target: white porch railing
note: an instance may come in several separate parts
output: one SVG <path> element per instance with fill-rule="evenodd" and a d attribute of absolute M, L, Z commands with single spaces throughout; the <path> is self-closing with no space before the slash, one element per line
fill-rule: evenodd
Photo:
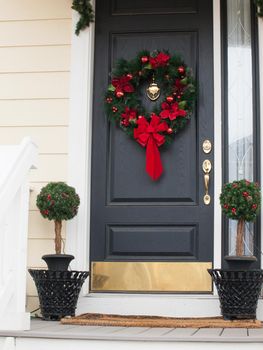
<path fill-rule="evenodd" d="M 0 330 L 25 330 L 30 328 L 30 314 L 25 312 L 26 296 L 26 270 L 27 248 L 28 218 L 29 196 L 28 172 L 34 166 L 37 154 L 37 148 L 29 138 L 25 138 L 20 145 L 13 146 L 0 146 Z"/>

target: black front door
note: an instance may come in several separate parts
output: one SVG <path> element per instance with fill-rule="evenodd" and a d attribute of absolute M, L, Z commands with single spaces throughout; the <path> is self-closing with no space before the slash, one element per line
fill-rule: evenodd
<path fill-rule="evenodd" d="M 204 202 L 205 188 L 204 173 L 202 165 L 207 158 L 213 166 L 213 150 L 207 154 L 203 151 L 203 142 L 209 139 L 213 146 L 213 45 L 212 0 L 150 0 L 96 0 L 95 64 L 93 122 L 91 205 L 91 231 L 90 248 L 91 270 L 91 291 L 158 292 L 211 292 L 211 283 L 206 269 L 212 266 L 213 256 L 213 168 L 209 175 L 209 192 L 212 201 L 208 206 Z M 104 95 L 110 80 L 109 74 L 117 59 L 122 58 L 130 60 L 142 49 L 153 51 L 157 49 L 180 53 L 189 67 L 191 67 L 198 83 L 198 98 L 194 115 L 185 129 L 176 135 L 175 140 L 169 148 L 161 152 L 162 161 L 165 171 L 159 181 L 152 181 L 145 171 L 145 150 L 114 125 L 108 122 L 104 110 Z"/>

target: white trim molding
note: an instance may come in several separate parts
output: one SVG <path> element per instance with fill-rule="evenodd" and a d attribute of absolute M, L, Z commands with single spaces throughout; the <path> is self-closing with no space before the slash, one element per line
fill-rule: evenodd
<path fill-rule="evenodd" d="M 75 187 L 80 197 L 81 203 L 77 217 L 69 222 L 67 226 L 67 236 L 66 249 L 67 253 L 73 254 L 76 258 L 71 264 L 72 268 L 80 270 L 88 270 L 89 252 L 88 245 L 89 237 L 90 209 L 91 151 L 92 125 L 93 72 L 94 46 L 94 33 L 95 29 L 93 24 L 86 30 L 81 32 L 77 37 L 75 33 L 75 26 L 80 16 L 74 11 L 72 13 L 72 37 L 71 62 L 70 110 L 69 129 L 69 147 L 68 170 L 68 180 L 69 184 Z"/>
<path fill-rule="evenodd" d="M 213 0 L 213 29 L 214 51 L 214 268 L 221 268 L 221 250 L 222 240 L 221 238 L 222 232 L 221 207 L 220 206 L 219 197 L 222 185 L 222 152 L 222 112 L 221 75 L 221 41 L 220 4 L 220 0 Z"/>
<path fill-rule="evenodd" d="M 263 18 L 258 17 L 258 34 L 259 56 L 259 84 L 260 92 L 262 92 L 258 95 L 261 97 L 262 96 L 263 88 Z M 262 130 L 263 124 L 263 98 L 260 98 L 260 143 L 261 165 L 261 187 L 263 183 L 263 161 L 262 157 L 263 153 Z M 263 206 L 261 206 L 261 250 L 263 253 L 263 239 L 262 235 L 263 229 Z M 261 259 L 261 268 L 263 268 L 263 259 Z"/>

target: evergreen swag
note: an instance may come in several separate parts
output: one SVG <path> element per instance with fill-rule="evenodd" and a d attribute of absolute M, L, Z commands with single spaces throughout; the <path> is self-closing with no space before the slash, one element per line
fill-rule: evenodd
<path fill-rule="evenodd" d="M 94 22 L 94 13 L 90 0 L 73 0 L 72 7 L 72 9 L 77 11 L 79 13 L 80 17 L 78 22 L 77 23 L 75 33 L 77 35 L 79 35 L 80 31 L 86 29 L 84 28 L 88 27 L 91 22 Z"/>
<path fill-rule="evenodd" d="M 244 228 L 245 222 L 255 221 L 260 209 L 261 199 L 260 189 L 258 183 L 251 182 L 247 180 L 243 179 L 244 180 L 235 181 L 224 185 L 220 197 L 220 203 L 224 214 L 229 218 L 234 220 L 238 220 L 237 230 L 236 249 L 236 256 L 242 256 L 244 252 L 243 244 L 244 238 Z"/>
<path fill-rule="evenodd" d="M 172 55 L 167 51 L 161 51 L 157 50 L 151 53 L 145 50 L 138 53 L 136 57 L 128 61 L 124 59 L 118 60 L 112 74 L 112 79 L 105 96 L 105 104 L 106 112 L 110 120 L 114 122 L 129 136 L 136 140 L 141 146 L 146 147 L 146 169 L 149 174 L 154 180 L 158 179 L 162 172 L 162 166 L 159 157 L 158 147 L 171 144 L 174 139 L 177 132 L 185 127 L 191 116 L 196 96 L 195 82 L 192 75 L 191 70 L 184 62 L 180 56 L 176 54 Z M 146 111 L 140 101 L 141 89 L 150 84 L 154 81 L 160 87 L 162 102 L 155 106 L 152 111 Z M 155 143 L 153 152 L 149 151 L 149 145 L 151 140 Z M 151 134 L 147 133 L 147 127 L 153 128 Z M 152 161 L 148 160 L 152 157 Z"/>

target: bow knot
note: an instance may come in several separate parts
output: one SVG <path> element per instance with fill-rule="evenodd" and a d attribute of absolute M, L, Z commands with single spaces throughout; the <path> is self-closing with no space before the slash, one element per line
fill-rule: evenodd
<path fill-rule="evenodd" d="M 167 131 L 168 127 L 166 122 L 162 121 L 160 117 L 153 114 L 149 123 L 144 116 L 138 119 L 138 127 L 134 131 L 134 138 L 141 146 L 146 147 L 146 169 L 147 173 L 151 176 L 153 180 L 157 180 L 161 175 L 163 171 L 160 154 L 158 147 L 164 144 L 165 140 L 165 136 L 160 133 Z"/>

